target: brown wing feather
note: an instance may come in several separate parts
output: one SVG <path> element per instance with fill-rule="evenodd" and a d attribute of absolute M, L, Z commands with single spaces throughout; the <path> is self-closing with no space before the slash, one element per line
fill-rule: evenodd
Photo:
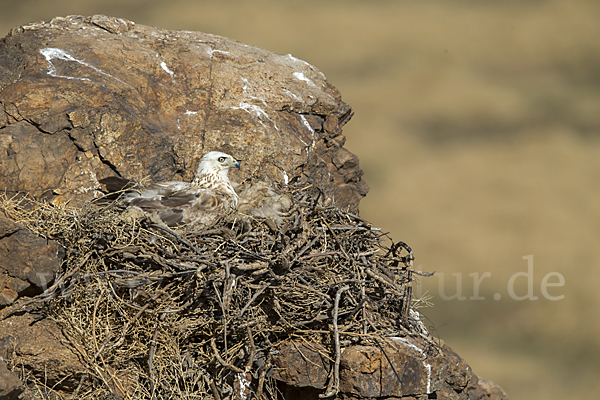
<path fill-rule="evenodd" d="M 164 196 L 160 201 L 161 205 L 165 207 L 180 207 L 185 206 L 194 200 L 196 197 L 194 193 L 184 192 L 177 192 L 169 196 Z"/>
<path fill-rule="evenodd" d="M 133 198 L 129 203 L 130 205 L 138 207 L 144 211 L 149 212 L 160 210 L 164 208 L 160 198 L 153 198 L 149 199 L 145 198 Z"/>
<path fill-rule="evenodd" d="M 175 209 L 171 208 L 158 213 L 158 216 L 162 222 L 163 222 L 168 226 L 175 226 L 180 225 L 185 223 L 183 219 L 184 215 L 184 211 L 181 209 Z"/>
<path fill-rule="evenodd" d="M 105 186 L 105 190 L 110 193 L 120 191 L 134 186 L 136 182 L 132 180 L 120 177 L 112 176 L 98 180 L 99 182 Z"/>
<path fill-rule="evenodd" d="M 174 226 L 182 224 L 196 224 L 207 225 L 229 210 L 228 197 L 220 193 L 208 189 L 200 190 L 196 188 L 192 190 L 163 191 L 164 194 L 148 198 L 142 197 L 135 197 L 130 200 L 129 204 L 151 215 L 153 220 L 157 218 L 169 226 Z"/>
<path fill-rule="evenodd" d="M 235 164 L 225 165 L 212 163 L 210 158 L 204 160 L 204 167 L 199 169 L 196 177 L 192 183 L 178 182 L 167 182 L 150 184 L 144 187 L 135 187 L 137 181 L 116 177 L 105 178 L 100 181 L 106 188 L 110 192 L 126 191 L 121 200 L 123 204 L 128 204 L 148 214 L 151 220 L 158 223 L 162 222 L 170 226 L 175 226 L 181 224 L 188 224 L 208 226 L 222 215 L 237 207 L 238 197 L 231 185 L 227 176 L 227 168 L 232 167 L 239 168 L 239 163 L 229 156 Z M 212 157 L 218 156 L 212 153 L 206 153 Z"/>

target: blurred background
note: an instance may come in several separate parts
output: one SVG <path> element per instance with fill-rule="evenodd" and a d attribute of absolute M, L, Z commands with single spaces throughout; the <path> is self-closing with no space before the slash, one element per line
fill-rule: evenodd
<path fill-rule="evenodd" d="M 218 1 L 184 0 L 156 1 L 128 0 L 0 0 L 0 37 L 13 27 L 58 16 L 105 14 L 172 30 L 195 30 L 224 36 L 282 54 L 290 53 L 318 67 L 354 109 L 355 117 L 345 126 L 346 148 L 358 155 L 371 191 L 361 204 L 361 216 L 414 248 L 417 268 L 438 273 L 417 285 L 415 292 L 432 297 L 433 307 L 421 309 L 438 335 L 468 361 L 475 373 L 502 386 L 512 399 L 555 399 L 592 397 L 600 388 L 600 320 L 598 316 L 600 272 L 600 92 L 600 3 L 596 0 L 413 1 L 392 0 Z"/>

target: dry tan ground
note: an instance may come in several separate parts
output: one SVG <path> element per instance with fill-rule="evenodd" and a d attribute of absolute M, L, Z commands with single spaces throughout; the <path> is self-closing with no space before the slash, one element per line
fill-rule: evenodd
<path fill-rule="evenodd" d="M 14 26 L 59 15 L 103 13 L 169 29 L 190 29 L 219 34 L 280 53 L 290 53 L 319 67 L 357 112 L 346 128 L 347 148 L 359 155 L 371 192 L 362 203 L 362 215 L 414 248 L 420 268 L 445 274 L 440 293 L 440 276 L 424 282 L 422 290 L 434 296 L 435 308 L 425 310 L 442 337 L 468 361 L 477 374 L 501 384 L 513 399 L 555 399 L 593 397 L 600 388 L 600 321 L 596 316 L 600 295 L 596 288 L 600 275 L 600 252 L 596 248 L 600 233 L 600 22 L 600 3 L 594 0 L 464 1 L 283 1 L 207 2 L 190 0 L 158 1 L 0 1 L 0 36 Z M 533 294 L 538 300 L 514 300 L 509 293 L 510 276 L 528 270 L 527 255 L 533 255 Z M 565 296 L 557 301 L 548 300 L 540 290 L 545 275 L 556 272 L 564 276 L 565 286 L 548 287 L 548 296 Z M 480 284 L 479 300 L 474 300 L 473 274 L 492 274 Z M 454 273 L 460 275 L 464 300 L 443 300 L 458 290 Z M 515 295 L 523 296 L 528 290 L 525 276 L 515 280 Z M 554 274 L 547 282 L 560 282 Z"/>

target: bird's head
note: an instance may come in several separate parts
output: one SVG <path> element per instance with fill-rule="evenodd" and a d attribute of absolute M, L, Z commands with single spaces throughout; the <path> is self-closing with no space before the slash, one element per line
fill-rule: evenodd
<path fill-rule="evenodd" d="M 196 178 L 208 173 L 220 175 L 224 178 L 227 178 L 227 173 L 230 168 L 240 168 L 240 163 L 234 158 L 232 156 L 222 152 L 216 151 L 212 151 L 205 154 L 201 159 L 197 171 Z"/>

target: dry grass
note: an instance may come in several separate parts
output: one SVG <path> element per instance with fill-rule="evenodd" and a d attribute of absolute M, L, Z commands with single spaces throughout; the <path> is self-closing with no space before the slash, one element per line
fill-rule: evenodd
<path fill-rule="evenodd" d="M 115 205 L 99 206 L 91 203 L 79 208 L 52 205 L 25 197 L 0 200 L 0 210 L 32 231 L 62 244 L 68 253 L 62 271 L 52 287 L 33 300 L 49 305 L 42 309 L 59 324 L 69 342 L 86 364 L 88 374 L 82 376 L 77 398 L 103 398 L 110 391 L 126 398 L 224 398 L 240 380 L 252 385 L 258 397 L 275 398 L 277 389 L 271 376 L 271 354 L 282 342 L 293 338 L 321 350 L 333 369 L 339 362 L 340 341 L 358 343 L 375 335 L 421 335 L 425 328 L 411 311 L 412 250 L 402 242 L 395 243 L 361 218 L 333 207 L 317 204 L 318 195 L 307 187 L 289 192 L 294 204 L 278 229 L 271 223 L 235 213 L 224 217 L 207 230 L 197 231 L 182 228 L 175 231 L 135 218 Z M 40 393 L 51 390 L 42 382 L 31 382 Z M 328 391 L 337 391 L 333 379 Z M 427 300 L 417 299 L 413 306 Z"/>

